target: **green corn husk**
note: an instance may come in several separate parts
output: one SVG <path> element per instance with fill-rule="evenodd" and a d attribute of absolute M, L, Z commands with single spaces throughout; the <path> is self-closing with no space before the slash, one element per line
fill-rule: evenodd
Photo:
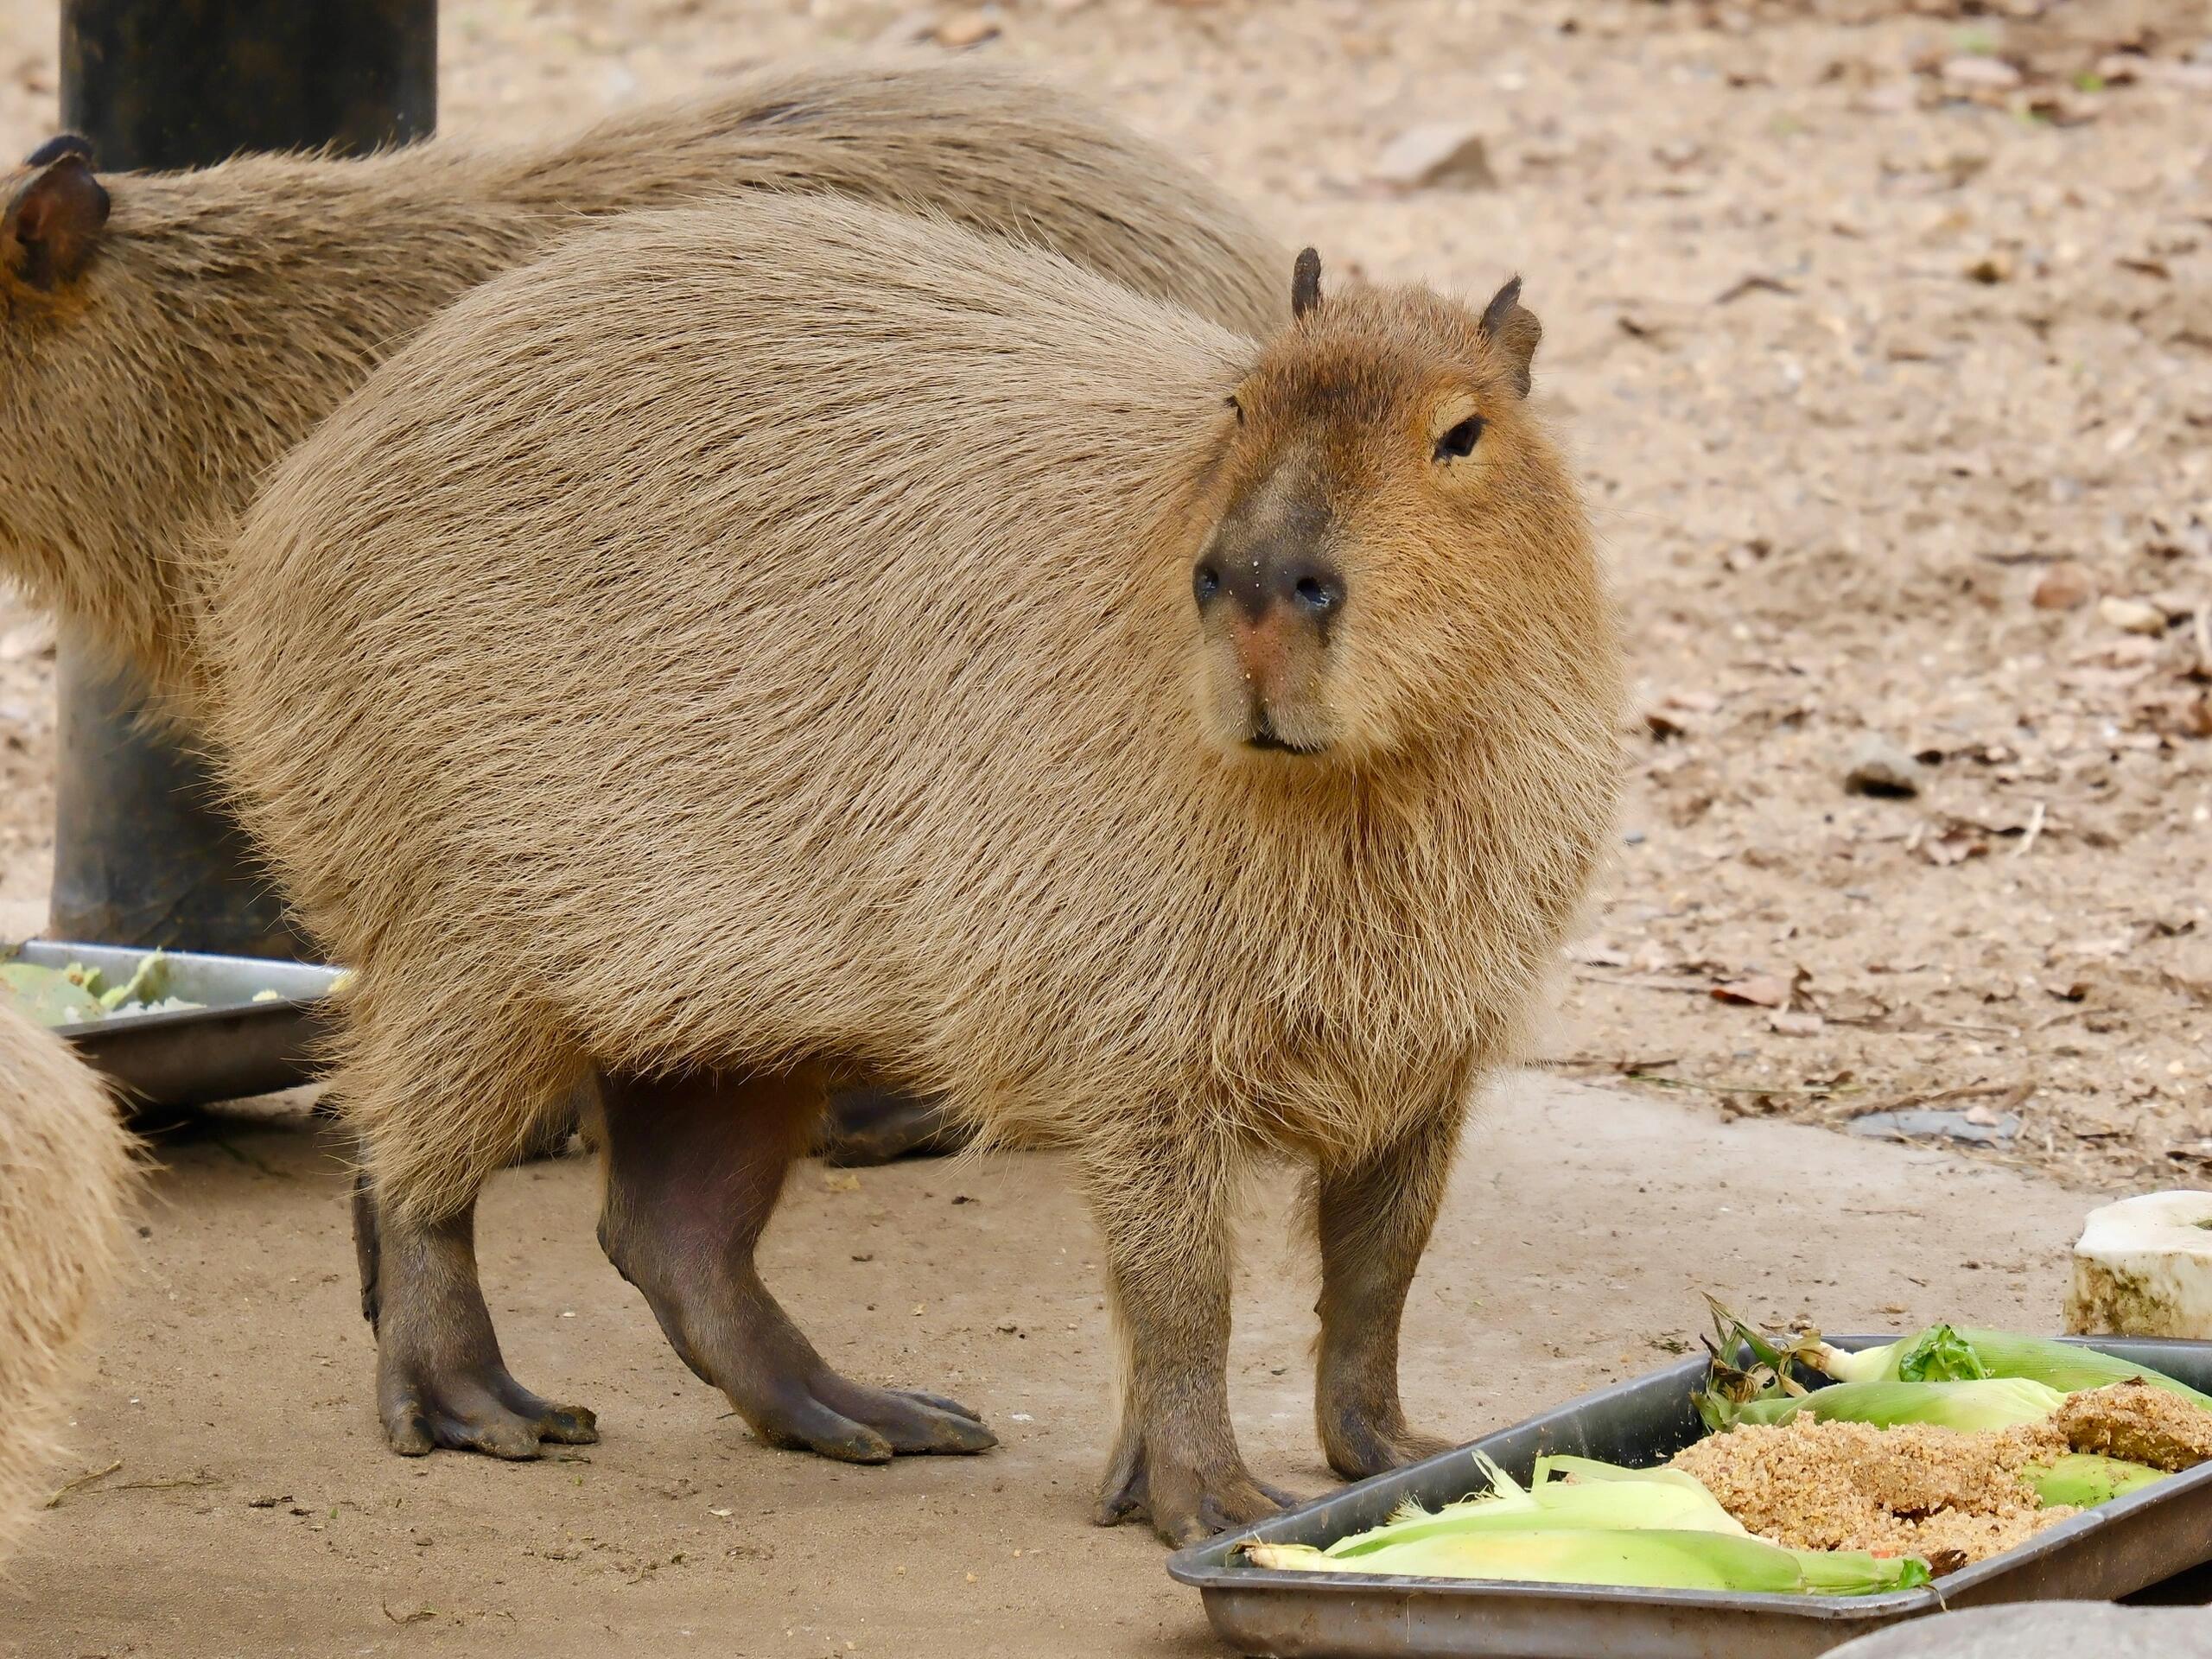
<path fill-rule="evenodd" d="M 1732 1423 L 1783 1424 L 1806 1412 L 1819 1420 L 1862 1422 L 1878 1427 L 1921 1422 L 1960 1430 L 1998 1429 L 2039 1421 L 2049 1416 L 2064 1399 L 2063 1391 L 2024 1377 L 2001 1377 L 1961 1382 L 1841 1382 L 1799 1397 L 1754 1400 L 1732 1408 Z"/>
<path fill-rule="evenodd" d="M 2086 1509 L 2107 1503 L 2169 1478 L 2166 1472 L 2147 1465 L 2094 1453 L 2076 1452 L 2061 1455 L 2046 1462 L 2031 1463 L 2020 1471 L 2021 1477 L 2044 1506 L 2064 1505 Z"/>
<path fill-rule="evenodd" d="M 1821 1341 L 1806 1347 L 1800 1355 L 1808 1365 L 1840 1382 L 1926 1381 L 1980 1380 L 1992 1374 L 1969 1341 L 1949 1325 L 1938 1325 L 1882 1346 L 1848 1352 Z"/>
<path fill-rule="evenodd" d="M 1937 1380 L 1966 1373 L 1950 1370 L 1961 1346 L 1989 1377 L 2030 1379 L 2068 1393 L 2096 1388 L 2138 1378 L 2212 1410 L 2212 1396 L 2145 1366 L 2075 1344 L 1999 1331 L 1937 1325 L 1883 1347 L 1847 1354 L 1824 1343 L 1796 1351 L 1796 1356 L 1840 1381 Z"/>
<path fill-rule="evenodd" d="M 16 962 L 0 963 L 0 995 L 10 1000 L 30 1021 L 48 1027 L 98 1021 L 104 1013 L 97 994 L 84 984 L 81 968 L 73 978 L 68 971 Z"/>
<path fill-rule="evenodd" d="M 1414 1541 L 1476 1533 L 1646 1529 L 1710 1532 L 1745 1536 L 1745 1530 L 1693 1476 L 1674 1469 L 1630 1470 L 1590 1459 L 1560 1457 L 1539 1459 L 1531 1485 L 1524 1490 L 1490 1459 L 1478 1454 L 1478 1463 L 1491 1484 L 1491 1491 L 1429 1511 L 1414 1503 L 1402 1508 L 1385 1525 L 1337 1541 L 1325 1553 L 1335 1559 L 1363 1558 Z"/>
<path fill-rule="evenodd" d="M 134 1003 L 150 1005 L 160 1002 L 167 996 L 170 970 L 170 960 L 163 951 L 156 950 L 140 960 L 128 982 L 100 993 L 99 1001 L 104 1010 L 110 1011 Z"/>
<path fill-rule="evenodd" d="M 1248 1545 L 1243 1553 L 1251 1566 L 1268 1569 L 1745 1592 L 1863 1595 L 1917 1586 L 1931 1581 L 1928 1564 L 1914 1557 L 1883 1559 L 1857 1552 L 1796 1552 L 1752 1538 L 1712 1532 L 1634 1529 L 1617 1531 L 1484 1531 L 1424 1538 L 1344 1559 L 1307 1546 Z"/>

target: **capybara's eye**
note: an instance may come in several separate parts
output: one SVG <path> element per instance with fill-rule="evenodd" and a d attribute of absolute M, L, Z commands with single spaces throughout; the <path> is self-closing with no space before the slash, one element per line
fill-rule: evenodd
<path fill-rule="evenodd" d="M 1221 582 L 1218 569 L 1211 563 L 1201 563 L 1196 567 L 1193 575 L 1193 590 L 1197 601 L 1202 607 L 1211 601 L 1219 592 Z"/>
<path fill-rule="evenodd" d="M 1433 457 L 1441 463 L 1471 454 L 1486 424 L 1479 416 L 1466 418 L 1448 429 L 1437 442 Z"/>
<path fill-rule="evenodd" d="M 1241 427 L 1245 422 L 1245 412 L 1239 398 L 1232 393 L 1224 399 L 1226 406 L 1235 413 L 1237 423 Z"/>

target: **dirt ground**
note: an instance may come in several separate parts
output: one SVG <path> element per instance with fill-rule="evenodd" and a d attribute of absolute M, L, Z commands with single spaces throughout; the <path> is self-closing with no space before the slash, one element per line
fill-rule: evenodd
<path fill-rule="evenodd" d="M 1887 1326 L 1941 1313 L 2052 1324 L 2062 1251 L 2094 1192 L 2212 1181 L 2212 916 L 2202 878 L 2212 829 L 2212 5 L 2174 0 L 1746 0 L 1739 5 L 1638 0 L 1048 0 L 918 10 L 868 0 L 444 0 L 442 118 L 448 128 L 522 134 L 805 48 L 930 35 L 1057 71 L 1195 156 L 1342 270 L 1488 291 L 1516 270 L 1548 330 L 1538 383 L 1572 442 L 1613 556 L 1641 684 L 1622 857 L 1542 1059 L 1555 1071 L 1623 1080 L 1612 1093 L 1561 1087 L 1479 1133 L 1417 1295 L 1408 1376 L 1422 1416 L 1464 1434 L 1498 1424 L 1690 1334 L 1698 1287 L 1747 1294 L 1755 1313 Z M 79 1471 L 124 1467 L 65 1497 L 0 1598 L 0 1651 L 33 1655 L 603 1650 L 925 1654 L 1205 1651 L 1199 1618 L 1143 1537 L 1079 1524 L 1104 1428 L 1104 1333 L 1085 1226 L 1047 1159 L 866 1173 L 852 1193 L 810 1173 L 773 1243 L 802 1316 L 855 1370 L 947 1387 L 988 1411 L 1007 1446 L 984 1462 L 849 1471 L 757 1449 L 679 1368 L 592 1244 L 587 1172 L 567 1163 L 505 1178 L 486 1218 L 487 1277 L 518 1370 L 601 1408 L 610 1435 L 588 1460 L 512 1470 L 454 1457 L 405 1465 L 378 1451 L 334 1172 L 301 1129 L 239 1126 L 174 1149 L 79 1433 Z M 51 863 L 52 656 L 46 625 L 0 594 L 0 936 L 36 926 Z M 1310 1286 L 1274 1229 L 1257 1230 L 1239 1351 L 1240 1421 L 1262 1471 L 1318 1490 L 1304 1358 Z M 50 0 L 0 0 L 0 145 L 26 150 L 54 124 Z M 1969 1161 L 1732 1116 L 1839 1120 L 1923 1103 L 1965 1113 L 2000 1140 Z M 1430 122 L 1482 134 L 1492 184 L 1401 191 L 1378 181 L 1391 141 Z M 1916 797 L 1854 796 L 1844 777 L 1870 737 L 1901 749 Z"/>
<path fill-rule="evenodd" d="M 67 1478 L 112 1469 L 64 1493 L 0 1588 L 0 1655 L 10 1659 L 226 1659 L 233 1655 L 505 1654 L 595 1659 L 607 1652 L 809 1659 L 1216 1653 L 1195 1595 L 1166 1578 L 1160 1549 L 1141 1529 L 1093 1530 L 1084 1518 L 1108 1434 L 1109 1344 L 1089 1225 L 1055 1158 L 1034 1154 L 799 1178 L 770 1239 L 763 1269 L 833 1362 L 860 1375 L 946 1389 L 986 1413 L 1004 1444 L 986 1457 L 859 1470 L 759 1446 L 671 1354 L 647 1309 L 598 1253 L 592 1170 L 580 1159 L 512 1172 L 493 1185 L 480 1223 L 487 1290 L 510 1358 L 524 1381 L 601 1411 L 602 1444 L 529 1466 L 449 1454 L 410 1462 L 385 1452 L 367 1396 L 372 1345 L 356 1309 L 338 1162 L 299 1116 L 219 1120 L 207 1136 L 168 1147 L 74 1433 Z M 1409 1306 L 1404 1365 L 1409 1412 L 1438 1431 L 1470 1438 L 1604 1382 L 1664 1364 L 1702 1325 L 1705 1288 L 1771 1321 L 1815 1313 L 1838 1331 L 1902 1327 L 1943 1315 L 2039 1327 L 2054 1322 L 2081 1198 L 2045 1179 L 1788 1124 L 1716 1122 L 1694 1104 L 1542 1078 L 1514 1090 L 1475 1131 Z M 1287 1181 L 1257 1193 L 1245 1235 L 1231 1382 L 1243 1442 L 1261 1478 L 1311 1492 L 1330 1486 L 1311 1431 L 1312 1248 L 1287 1231 Z"/>

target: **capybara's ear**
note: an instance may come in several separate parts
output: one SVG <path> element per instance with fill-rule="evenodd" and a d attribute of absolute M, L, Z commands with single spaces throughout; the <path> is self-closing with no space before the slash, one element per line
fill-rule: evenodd
<path fill-rule="evenodd" d="M 1479 327 L 1497 354 L 1517 397 L 1526 398 L 1532 386 L 1532 361 L 1541 335 L 1541 327 L 1535 315 L 1520 303 L 1522 281 L 1516 275 L 1493 296 L 1482 315 Z"/>
<path fill-rule="evenodd" d="M 69 154 L 82 156 L 89 165 L 94 162 L 94 149 L 90 140 L 78 134 L 64 132 L 50 138 L 39 145 L 26 159 L 24 165 L 30 168 L 41 168 Z"/>
<path fill-rule="evenodd" d="M 13 278 L 34 289 L 48 291 L 76 277 L 88 263 L 110 212 L 109 194 L 95 178 L 86 153 L 71 148 L 41 165 L 16 188 L 0 212 L 0 265 Z M 41 149 L 51 149 L 57 140 Z"/>
<path fill-rule="evenodd" d="M 1294 319 L 1302 318 L 1320 303 L 1320 264 L 1317 250 L 1308 246 L 1298 255 L 1294 263 L 1292 294 L 1292 308 Z"/>

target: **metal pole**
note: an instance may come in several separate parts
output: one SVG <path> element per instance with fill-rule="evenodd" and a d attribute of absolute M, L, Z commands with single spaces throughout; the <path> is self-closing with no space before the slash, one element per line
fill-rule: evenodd
<path fill-rule="evenodd" d="M 327 145 L 346 154 L 423 137 L 435 124 L 435 0 L 61 0 L 61 111 L 64 127 L 91 138 L 103 170 L 198 168 L 247 150 L 279 150 Z M 60 640 L 56 853 L 48 929 L 56 938 L 287 957 L 305 948 L 283 919 L 280 900 L 252 868 L 243 838 L 197 761 L 137 726 L 142 690 L 108 674 L 67 629 Z"/>

